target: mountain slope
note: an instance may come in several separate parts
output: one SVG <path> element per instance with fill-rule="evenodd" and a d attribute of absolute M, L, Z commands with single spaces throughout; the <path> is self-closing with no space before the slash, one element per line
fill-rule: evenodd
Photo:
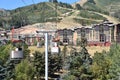
<path fill-rule="evenodd" d="M 82 6 L 89 0 L 80 0 L 80 1 L 73 3 L 72 6 L 75 7 L 75 4 L 80 4 L 80 6 Z"/>
<path fill-rule="evenodd" d="M 95 13 L 100 15 L 104 17 L 115 24 L 118 24 L 119 22 L 117 19 L 111 16 L 110 16 L 96 12 Z"/>
<path fill-rule="evenodd" d="M 113 5 L 116 6 L 120 5 L 120 0 L 94 0 L 97 5 L 98 6 L 102 8 L 106 9 L 111 6 Z"/>
<path fill-rule="evenodd" d="M 82 0 L 78 3 L 82 6 L 88 1 L 86 0 Z"/>
<path fill-rule="evenodd" d="M 114 22 L 116 21 L 116 19 L 114 19 L 115 16 L 117 18 L 120 20 L 120 15 L 119 12 L 120 12 L 120 0 L 87 0 L 87 1 L 85 0 L 85 3 L 84 0 L 80 0 L 79 2 L 76 3 L 79 3 L 81 5 L 80 3 L 83 3 L 84 2 L 84 4 L 82 4 L 82 7 L 84 9 L 90 11 L 98 12 L 102 14 L 109 15 L 109 17 L 112 16 L 111 18 L 106 17 L 109 19 L 112 20 L 112 21 L 115 20 Z M 105 16 L 104 16 L 105 17 Z M 113 19 L 112 19 L 113 18 Z M 117 22 L 118 22 L 118 21 Z"/>
<path fill-rule="evenodd" d="M 81 5 L 84 9 L 95 11 L 106 14 L 111 14 L 111 12 L 115 12 L 119 10 L 120 10 L 120 0 L 81 0 L 77 2 L 76 3 Z M 74 5 L 75 5 L 75 4 L 74 3 Z"/>
<path fill-rule="evenodd" d="M 37 23 L 44 24 L 49 24 L 49 27 L 52 26 L 56 28 L 72 28 L 77 26 L 81 26 L 81 24 L 90 25 L 92 24 L 101 22 L 103 20 L 107 19 L 111 21 L 111 22 L 118 23 L 117 19 L 108 15 L 108 11 L 103 10 L 103 8 L 101 8 L 105 6 L 100 7 L 101 3 L 103 3 L 101 0 L 99 3 L 99 0 L 80 0 L 83 2 L 78 2 L 82 7 L 84 9 L 81 9 L 77 10 L 77 9 L 72 7 L 70 4 L 59 2 L 60 3 L 43 2 L 36 4 L 35 4 L 28 6 L 22 7 L 9 11 L 9 16 L 1 16 L 0 14 L 0 26 L 3 27 L 5 26 L 9 28 L 11 26 L 15 26 L 17 28 L 22 26 L 29 25 Z M 104 6 L 106 4 L 105 2 Z"/>

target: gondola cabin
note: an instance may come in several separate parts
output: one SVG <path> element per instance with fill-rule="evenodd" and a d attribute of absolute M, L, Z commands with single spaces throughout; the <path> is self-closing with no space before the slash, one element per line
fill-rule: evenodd
<path fill-rule="evenodd" d="M 58 42 L 52 42 L 51 45 L 51 53 L 54 54 L 61 52 L 60 51 L 60 49 L 57 43 Z"/>
<path fill-rule="evenodd" d="M 16 48 L 16 49 L 11 51 L 10 55 L 10 59 L 22 59 L 23 57 L 23 52 L 22 48 Z"/>

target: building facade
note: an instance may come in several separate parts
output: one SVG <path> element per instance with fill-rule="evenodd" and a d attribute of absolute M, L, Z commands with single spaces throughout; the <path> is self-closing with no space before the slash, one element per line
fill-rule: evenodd
<path fill-rule="evenodd" d="M 77 40 L 81 41 L 79 40 L 81 40 L 81 36 L 83 36 L 87 39 L 89 47 L 90 46 L 110 46 L 111 44 L 111 42 L 115 41 L 115 39 L 119 42 L 120 42 L 120 38 L 119 40 L 118 37 L 120 37 L 118 30 L 119 32 L 120 30 L 119 26 L 118 28 L 117 26 L 117 31 L 116 35 L 117 33 L 117 37 L 116 39 L 115 36 L 115 25 L 112 23 L 106 20 L 99 24 L 96 24 L 90 27 L 84 27 L 76 28 L 73 30 L 67 29 L 63 29 L 57 30 L 58 35 L 59 33 L 60 40 L 61 42 L 71 44 L 69 43 L 74 43 L 72 44 L 77 45 Z"/>
<path fill-rule="evenodd" d="M 117 24 L 115 27 L 115 41 L 118 43 L 120 43 L 120 24 Z"/>
<path fill-rule="evenodd" d="M 53 40 L 58 41 L 59 41 L 63 43 L 64 44 L 72 44 L 77 45 L 77 40 L 81 40 L 81 36 L 83 36 L 87 39 L 88 43 L 88 46 L 110 46 L 113 41 L 115 41 L 119 43 L 120 43 L 120 24 L 118 24 L 116 25 L 112 23 L 107 20 L 105 21 L 104 21 L 99 24 L 95 24 L 91 26 L 88 26 L 78 27 L 73 30 L 71 29 L 59 29 L 52 33 L 49 34 L 53 37 L 49 38 L 49 40 L 50 40 L 54 38 L 56 38 Z M 37 39 L 38 43 L 42 37 L 44 40 L 44 36 L 42 32 L 41 34 L 39 31 L 39 35 L 36 30 L 36 33 L 32 34 L 32 33 L 27 34 L 23 34 L 24 36 L 25 41 L 29 44 L 33 44 Z M 11 34 L 12 38 L 15 39 L 19 39 L 19 35 L 20 35 L 19 33 L 15 33 L 15 31 L 13 31 L 11 32 L 15 34 Z"/>
<path fill-rule="evenodd" d="M 70 29 L 60 29 L 56 31 L 56 33 L 59 37 L 60 41 L 64 44 L 73 44 L 73 33 L 74 31 Z"/>

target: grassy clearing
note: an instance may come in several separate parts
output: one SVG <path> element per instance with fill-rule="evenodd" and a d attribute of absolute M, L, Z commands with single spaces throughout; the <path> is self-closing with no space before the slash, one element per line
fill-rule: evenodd
<path fill-rule="evenodd" d="M 104 50 L 105 51 L 109 51 L 110 47 L 100 46 L 94 46 L 90 47 L 87 47 L 88 51 L 92 57 L 93 55 L 94 57 L 94 53 L 97 52 L 102 52 Z"/>
<path fill-rule="evenodd" d="M 44 51 L 45 48 L 44 47 L 38 48 L 35 46 L 29 46 L 29 48 L 27 48 L 31 51 L 29 52 L 33 54 L 34 53 L 36 52 L 34 51 L 44 52 L 45 50 Z"/>
<path fill-rule="evenodd" d="M 87 24 L 88 25 L 92 24 L 96 24 L 99 23 L 95 20 L 96 21 L 90 21 L 92 20 L 85 19 L 73 18 L 74 21 L 80 24 Z"/>
<path fill-rule="evenodd" d="M 108 51 L 109 51 L 110 47 L 100 46 L 102 47 L 98 46 L 93 46 L 91 47 L 87 47 L 87 49 L 91 56 L 94 56 L 94 53 L 97 52 L 102 52 L 103 50 Z M 30 53 L 32 53 L 32 54 L 36 51 L 40 51 L 42 54 L 45 50 L 45 47 L 38 48 L 35 46 L 30 46 L 29 49 L 30 49 Z M 68 55 L 71 49 L 68 45 L 67 49 L 68 47 L 67 51 L 68 49 Z M 64 47 L 65 46 L 60 46 L 61 50 L 62 51 Z M 79 49 L 80 51 L 80 47 L 76 47 L 78 51 Z"/>
<path fill-rule="evenodd" d="M 85 18 L 97 20 L 102 20 L 106 19 L 106 18 L 100 15 L 93 12 L 92 12 L 85 10 L 81 10 L 79 14 L 77 15 L 82 17 Z"/>

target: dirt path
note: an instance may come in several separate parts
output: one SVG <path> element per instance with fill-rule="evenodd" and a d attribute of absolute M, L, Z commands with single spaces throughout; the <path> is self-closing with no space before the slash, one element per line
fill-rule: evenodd
<path fill-rule="evenodd" d="M 47 3 L 47 5 L 51 7 L 52 8 L 54 9 L 52 10 L 57 10 L 57 14 L 60 14 L 58 15 L 63 14 L 55 8 L 55 5 L 53 6 Z"/>
<path fill-rule="evenodd" d="M 111 16 L 106 15 L 101 13 L 95 12 L 93 12 L 100 15 L 106 18 L 110 21 L 114 23 L 114 24 L 118 24 L 119 22 L 117 19 Z"/>
<path fill-rule="evenodd" d="M 76 26 L 80 26 L 80 24 L 75 22 L 75 21 L 72 19 L 76 17 L 76 11 L 74 9 L 73 11 L 69 12 L 61 21 L 62 22 L 58 23 L 58 27 L 61 28 L 74 28 Z M 72 15 L 68 15 L 71 13 L 72 12 Z"/>

